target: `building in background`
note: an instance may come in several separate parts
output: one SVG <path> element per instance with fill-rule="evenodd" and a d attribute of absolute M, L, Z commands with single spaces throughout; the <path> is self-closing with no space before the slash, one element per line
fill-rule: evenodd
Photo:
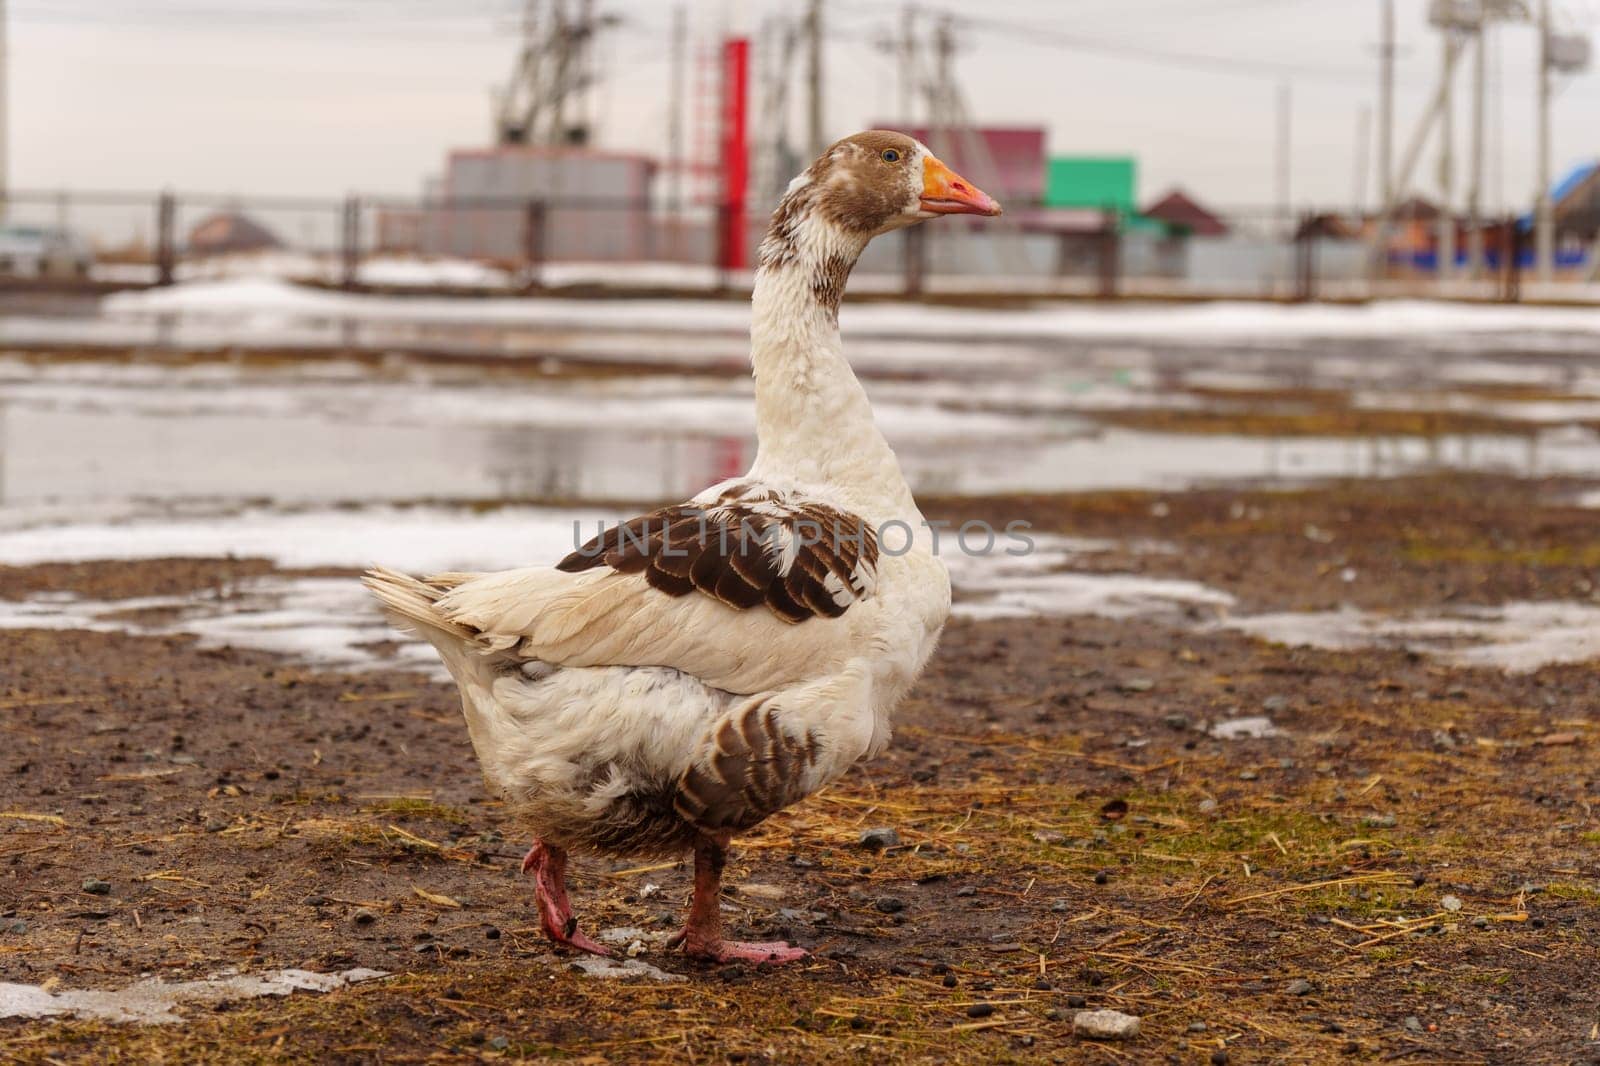
<path fill-rule="evenodd" d="M 1141 214 L 1146 218 L 1164 223 L 1179 233 L 1202 237 L 1226 237 L 1230 232 L 1230 226 L 1219 215 L 1202 205 L 1182 188 L 1174 188 L 1145 208 Z"/>
<path fill-rule="evenodd" d="M 240 212 L 230 211 L 209 215 L 194 225 L 187 235 L 187 250 L 191 255 L 205 256 L 259 252 L 281 249 L 285 245 L 271 230 Z"/>
<path fill-rule="evenodd" d="M 1133 216 L 1137 210 L 1138 163 L 1134 157 L 1059 156 L 1049 158 L 1044 177 L 1044 206 L 1051 208 L 1080 209 L 1114 212 L 1123 217 Z"/>
<path fill-rule="evenodd" d="M 602 262 L 647 260 L 662 254 L 650 203 L 657 162 L 643 155 L 585 148 L 536 145 L 504 145 L 450 152 L 443 175 L 427 184 L 420 209 L 384 211 L 378 217 L 377 245 L 385 251 L 518 263 L 527 257 L 530 241 L 537 241 L 541 259 Z M 536 205 L 544 205 L 537 222 L 533 221 Z"/>

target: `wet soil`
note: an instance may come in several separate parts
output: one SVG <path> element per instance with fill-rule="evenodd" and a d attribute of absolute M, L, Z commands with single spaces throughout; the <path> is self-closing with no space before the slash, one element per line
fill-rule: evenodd
<path fill-rule="evenodd" d="M 451 689 L 407 673 L 328 673 L 239 649 L 200 650 L 191 639 L 17 630 L 0 638 L 0 980 L 116 989 L 147 973 L 185 979 L 238 969 L 377 967 L 396 976 L 347 991 L 192 1010 L 185 1026 L 155 1030 L 81 1022 L 0 1021 L 0 1059 L 19 1061 L 1097 1062 L 1418 1062 L 1561 1063 L 1600 1061 L 1592 980 L 1600 961 L 1600 671 L 1592 662 L 1519 675 L 1449 667 L 1403 652 L 1320 653 L 1142 619 L 955 622 L 883 757 L 742 839 L 729 869 L 726 919 L 739 937 L 794 939 L 816 954 L 781 972 L 697 965 L 656 946 L 641 956 L 686 983 L 608 983 L 575 972 L 542 941 L 517 861 L 527 841 L 482 788 Z M 1040 526 L 1086 535 L 1161 539 L 1176 551 L 1120 560 L 1218 585 L 1254 605 L 1427 604 L 1577 594 L 1595 534 L 1555 490 L 1451 479 L 1282 493 L 1123 494 L 938 504 L 952 513 L 1036 517 Z M 689 885 L 684 866 L 582 858 L 574 865 L 574 896 L 587 928 L 675 929 Z M 44 587 L 102 597 L 212 587 L 258 565 L 219 559 L 0 572 L 6 596 Z M 1138 1039 L 1099 1046 L 1071 1035 L 1080 1008 L 1120 1009 L 1144 1019 Z M 1210 726 L 1251 714 L 1269 717 L 1277 735 L 1221 741 Z M 1309 576 L 1335 562 L 1372 575 L 1322 591 Z M 881 853 L 857 846 L 863 829 L 893 826 L 902 843 Z"/>

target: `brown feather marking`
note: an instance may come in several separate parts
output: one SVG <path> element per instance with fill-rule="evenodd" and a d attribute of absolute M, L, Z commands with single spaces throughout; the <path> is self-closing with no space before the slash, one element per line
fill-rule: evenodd
<path fill-rule="evenodd" d="M 861 571 L 863 558 L 874 567 L 878 551 L 875 531 L 863 519 L 824 504 L 790 499 L 768 486 L 740 481 L 724 490 L 716 507 L 708 511 L 692 505 L 670 507 L 635 518 L 596 537 L 561 561 L 558 569 L 577 573 L 602 566 L 627 574 L 642 574 L 650 587 L 670 596 L 681 597 L 697 591 L 740 611 L 764 605 L 776 616 L 791 625 L 815 617 L 839 617 L 854 601 L 869 597 L 872 591 Z M 793 556 L 787 572 L 779 572 L 783 539 L 793 540 Z M 830 577 L 845 591 L 842 605 L 827 588 Z M 748 508 L 760 504 L 760 513 Z"/>
<path fill-rule="evenodd" d="M 754 701 L 726 716 L 715 728 L 708 758 L 693 764 L 680 779 L 674 805 L 679 816 L 705 832 L 748 829 L 777 811 L 798 801 L 806 795 L 805 775 L 814 767 L 820 752 L 820 741 L 809 731 L 800 737 L 792 736 L 766 701 Z"/>

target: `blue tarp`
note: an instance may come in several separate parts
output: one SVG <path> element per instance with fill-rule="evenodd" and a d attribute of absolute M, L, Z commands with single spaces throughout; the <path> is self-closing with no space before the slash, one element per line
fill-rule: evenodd
<path fill-rule="evenodd" d="M 1574 167 L 1568 174 L 1558 181 L 1551 191 L 1551 202 L 1556 205 L 1560 204 L 1594 174 L 1600 167 L 1600 161 L 1591 161 Z M 1528 233 L 1533 229 L 1534 215 L 1530 212 L 1519 217 L 1518 223 L 1521 230 Z"/>
<path fill-rule="evenodd" d="M 1438 257 L 1435 251 L 1408 253 L 1395 253 L 1390 256 L 1390 264 L 1409 267 L 1424 272 L 1436 272 L 1438 267 Z M 1559 270 L 1582 267 L 1588 263 L 1587 251 L 1581 250 L 1557 251 L 1554 262 Z M 1534 268 L 1535 253 L 1533 249 L 1524 249 L 1519 257 L 1519 267 L 1530 272 Z M 1485 253 L 1486 264 L 1491 271 L 1500 269 L 1501 255 L 1498 250 L 1488 249 Z M 1458 268 L 1465 268 L 1469 260 L 1465 253 L 1458 253 L 1456 260 Z"/>

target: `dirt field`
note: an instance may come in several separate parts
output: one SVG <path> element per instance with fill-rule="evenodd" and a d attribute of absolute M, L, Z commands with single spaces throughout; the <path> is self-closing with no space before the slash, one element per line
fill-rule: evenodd
<path fill-rule="evenodd" d="M 653 945 L 641 957 L 685 982 L 608 982 L 576 972 L 542 942 L 517 861 L 527 842 L 482 790 L 451 688 L 406 673 L 318 673 L 252 651 L 199 649 L 190 639 L 18 630 L 0 641 L 0 979 L 115 989 L 148 972 L 176 980 L 240 970 L 380 968 L 394 976 L 337 992 L 195 1009 L 183 1027 L 116 1027 L 91 1022 L 0 1021 L 0 1059 L 17 1062 L 352 1061 L 1171 1063 L 1600 1063 L 1600 818 L 1600 669 L 1592 662 L 1512 676 L 1401 651 L 1291 649 L 1182 620 L 1065 618 L 953 623 L 929 673 L 903 711 L 890 753 L 742 840 L 729 871 L 728 920 L 739 937 L 795 939 L 816 956 L 781 972 L 700 967 Z M 1600 515 L 1560 502 L 1573 486 L 1480 479 L 1432 479 L 1275 493 L 1112 494 L 933 503 L 936 517 L 1030 518 L 1040 529 L 1173 544 L 1170 554 L 1108 554 L 1095 565 L 1207 582 L 1254 610 L 1491 604 L 1514 600 L 1597 601 Z M 0 569 L 0 598 L 55 590 L 107 598 L 220 587 L 266 563 L 191 561 Z M 681 864 L 639 868 L 587 857 L 576 864 L 574 898 L 588 929 L 674 930 L 689 882 Z M 1071 1034 L 1074 1013 L 1103 1006 L 1142 1017 L 1137 1040 L 1094 1044 Z M 1277 735 L 1218 740 L 1210 723 L 1266 714 Z M 879 853 L 856 843 L 872 827 L 894 827 L 902 844 Z"/>

